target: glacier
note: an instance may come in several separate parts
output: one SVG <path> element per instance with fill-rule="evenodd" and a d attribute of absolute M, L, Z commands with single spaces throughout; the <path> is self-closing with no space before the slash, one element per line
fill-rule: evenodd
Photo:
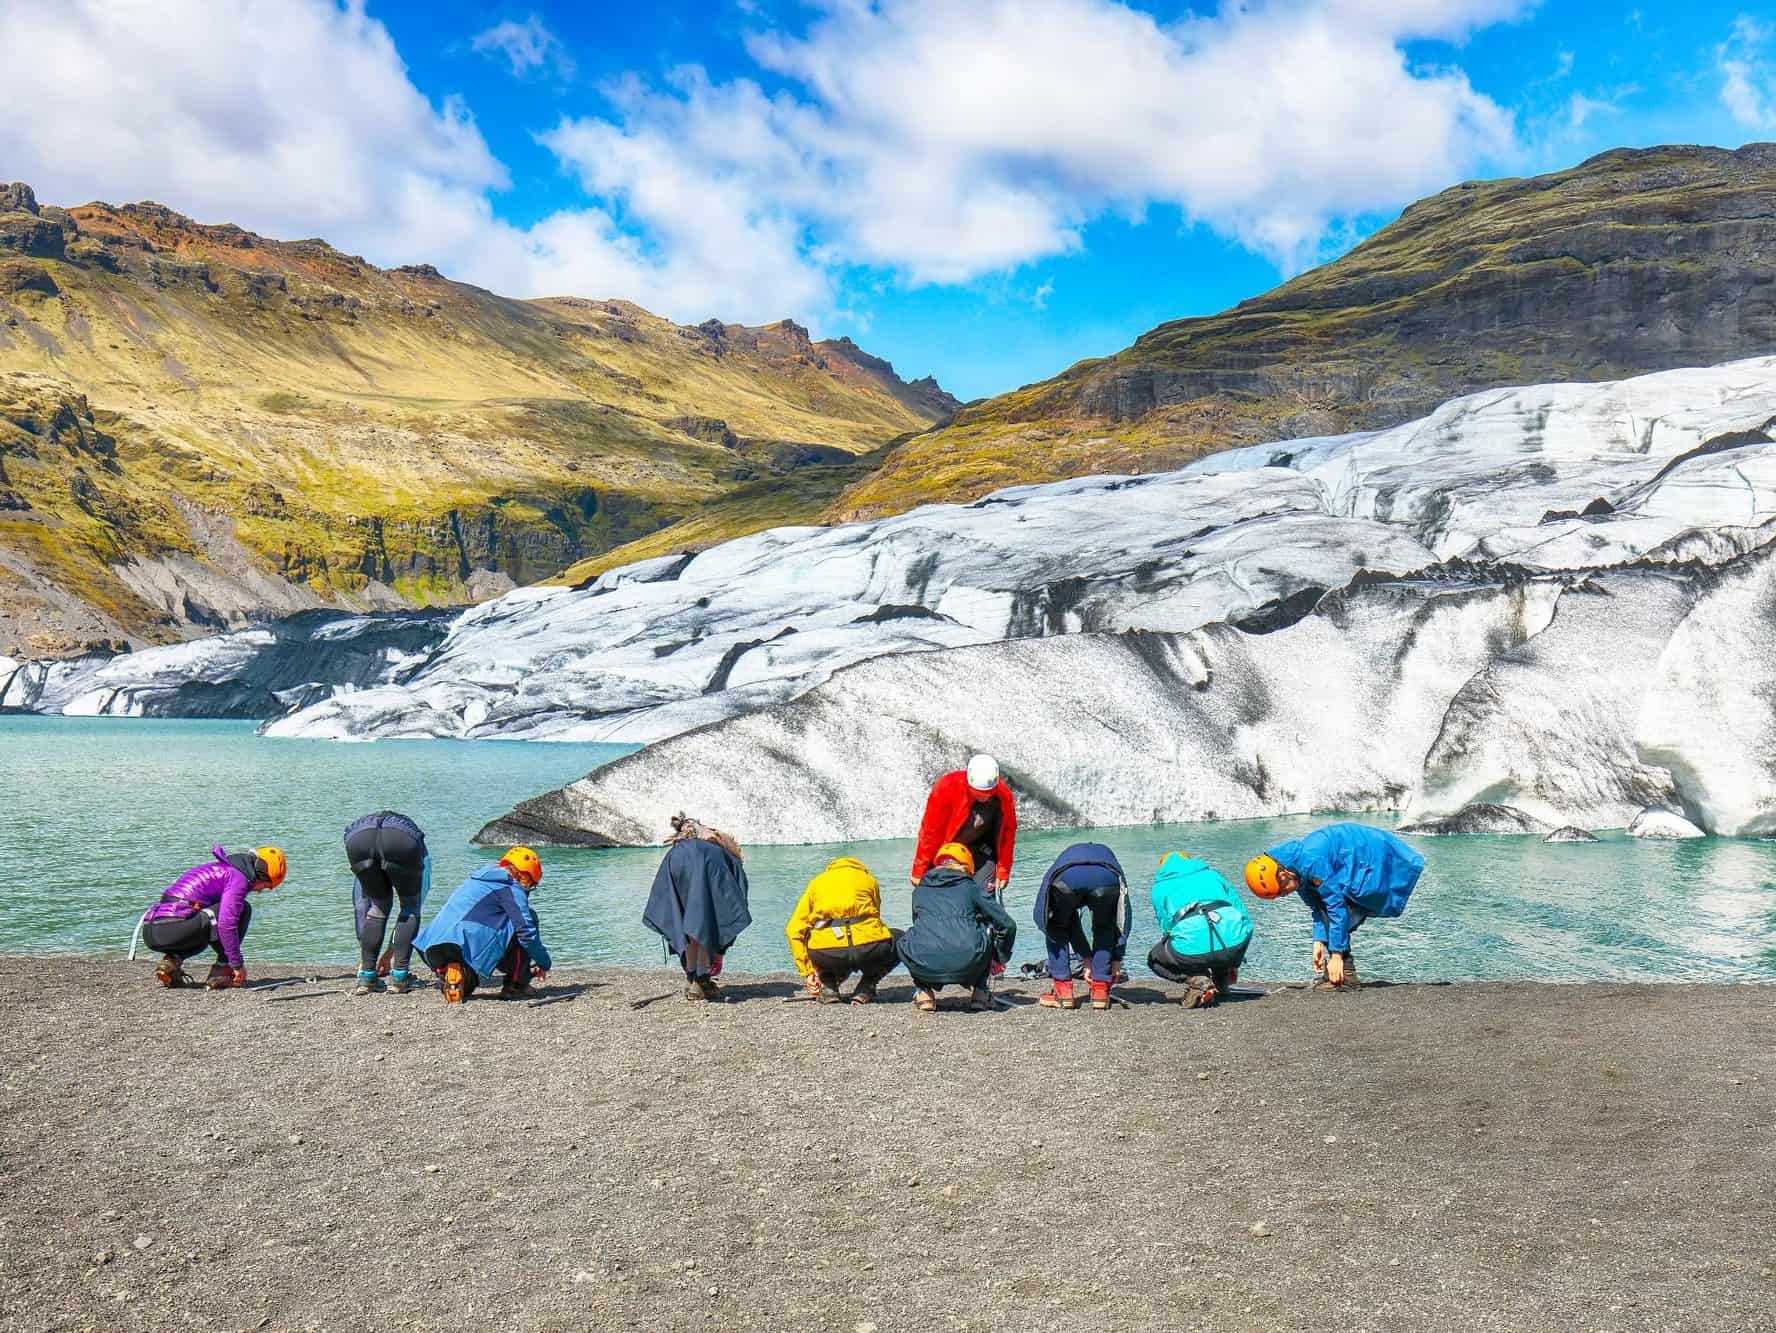
<path fill-rule="evenodd" d="M 372 649 L 379 617 L 358 617 L 307 675 L 272 627 L 117 658 L 13 669 L 0 706 L 52 712 L 173 713 L 219 703 L 207 684 L 232 682 L 227 707 L 262 710 L 267 735 L 354 739 L 401 736 L 635 741 L 649 748 L 488 827 L 585 844 L 652 840 L 681 805 L 756 842 L 907 835 L 929 778 L 975 747 L 1000 753 L 1036 823 L 1123 823 L 1337 809 L 1386 810 L 1449 828 L 1624 827 L 1646 808 L 1666 807 L 1710 832 L 1772 832 L 1769 556 L 1776 530 L 1776 357 L 1600 384 L 1552 384 L 1474 394 L 1391 430 L 1242 447 L 1160 475 L 1079 478 L 852 525 L 788 528 L 611 571 L 580 587 L 525 588 Z"/>

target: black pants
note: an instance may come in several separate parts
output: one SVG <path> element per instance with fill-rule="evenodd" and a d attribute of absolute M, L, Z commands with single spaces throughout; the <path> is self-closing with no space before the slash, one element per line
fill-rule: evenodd
<path fill-rule="evenodd" d="M 1090 977 L 1099 981 L 1110 981 L 1121 938 L 1123 894 L 1120 885 L 1074 889 L 1056 880 L 1049 888 L 1049 925 L 1045 935 L 1049 972 L 1052 980 L 1065 980 L 1071 977 L 1070 955 L 1076 953 L 1090 960 Z M 1089 913 L 1091 924 L 1091 938 L 1088 946 L 1080 921 L 1081 911 Z"/>
<path fill-rule="evenodd" d="M 397 825 L 360 828 L 345 838 L 346 854 L 356 881 L 353 895 L 356 932 L 360 947 L 360 969 L 367 972 L 375 969 L 396 897 L 399 907 L 391 950 L 391 969 L 402 972 L 409 968 L 413 941 L 419 929 L 421 909 L 429 872 L 429 860 L 425 843 Z"/>
<path fill-rule="evenodd" d="M 212 918 L 208 913 L 198 912 L 187 918 L 155 920 L 144 924 L 142 939 L 150 950 L 175 957 L 182 962 L 212 946 L 219 964 L 226 962 L 219 940 L 212 940 Z M 250 925 L 252 904 L 243 902 L 238 934 L 244 939 Z"/>
<path fill-rule="evenodd" d="M 809 949 L 809 956 L 823 987 L 835 989 L 853 973 L 859 974 L 858 990 L 873 991 L 882 978 L 899 964 L 897 943 L 902 931 L 891 929 L 890 938 L 850 947 Z"/>
<path fill-rule="evenodd" d="M 1226 991 L 1233 981 L 1231 976 L 1242 964 L 1250 943 L 1249 939 L 1239 945 L 1202 954 L 1183 955 L 1176 952 L 1167 939 L 1162 939 L 1149 954 L 1148 965 L 1155 974 L 1169 981 L 1199 986 L 1206 980 L 1219 991 Z"/>
<path fill-rule="evenodd" d="M 434 973 L 441 976 L 448 965 L 454 962 L 462 965 L 465 971 L 464 998 L 471 996 L 483 979 L 468 963 L 459 946 L 452 942 L 442 942 L 426 949 L 422 956 Z M 513 941 L 499 965 L 503 988 L 519 991 L 527 990 L 530 983 L 530 960 L 528 954 L 517 941 Z"/>

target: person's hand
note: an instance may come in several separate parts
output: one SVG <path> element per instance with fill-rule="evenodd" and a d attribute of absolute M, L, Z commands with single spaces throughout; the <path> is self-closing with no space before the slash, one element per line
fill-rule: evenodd
<path fill-rule="evenodd" d="M 917 875 L 909 875 L 909 882 L 912 887 L 916 888 L 919 886 L 920 880 Z"/>
<path fill-rule="evenodd" d="M 1345 978 L 1345 962 L 1342 954 L 1332 953 L 1327 960 L 1327 979 L 1333 986 L 1341 986 Z"/>
<path fill-rule="evenodd" d="M 823 987 L 818 973 L 809 973 L 805 979 L 805 985 L 807 994 L 810 998 L 817 999 L 821 994 Z"/>
<path fill-rule="evenodd" d="M 1002 898 L 1008 892 L 1009 878 L 1001 878 L 995 880 L 995 893 Z"/>
<path fill-rule="evenodd" d="M 379 976 L 388 976 L 391 970 L 392 946 L 382 953 L 376 964 L 376 971 Z"/>
<path fill-rule="evenodd" d="M 989 975 L 995 978 L 1003 976 L 1006 970 L 1006 964 L 996 959 L 989 964 Z"/>
<path fill-rule="evenodd" d="M 530 971 L 532 978 L 539 981 L 545 979 L 549 972 L 539 964 L 531 964 Z"/>
<path fill-rule="evenodd" d="M 1316 973 L 1325 971 L 1327 966 L 1328 952 L 1326 944 L 1320 941 L 1314 941 L 1312 948 L 1312 968 Z"/>

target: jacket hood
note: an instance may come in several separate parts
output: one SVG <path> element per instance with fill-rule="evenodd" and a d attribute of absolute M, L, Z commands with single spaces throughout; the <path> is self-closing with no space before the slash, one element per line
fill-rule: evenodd
<path fill-rule="evenodd" d="M 1278 863 L 1281 867 L 1299 872 L 1299 862 L 1301 858 L 1302 839 L 1296 839 L 1279 844 L 1268 849 L 1267 854 Z"/>
<path fill-rule="evenodd" d="M 846 872 L 858 874 L 873 879 L 873 875 L 862 861 L 854 857 L 838 857 L 829 862 L 820 873 L 823 875 L 838 872 Z"/>
<path fill-rule="evenodd" d="M 960 884 L 972 884 L 974 880 L 973 876 L 959 868 L 951 866 L 935 866 L 928 870 L 920 882 L 920 887 L 944 888 Z"/>
<path fill-rule="evenodd" d="M 502 865 L 485 866 L 472 873 L 470 879 L 482 882 L 508 884 L 521 888 L 526 887 Z"/>

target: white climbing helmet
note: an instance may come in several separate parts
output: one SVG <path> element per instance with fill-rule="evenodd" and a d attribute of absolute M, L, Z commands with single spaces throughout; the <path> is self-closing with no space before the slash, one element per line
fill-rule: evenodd
<path fill-rule="evenodd" d="M 970 759 L 967 766 L 967 780 L 970 787 L 978 792 L 991 792 L 997 785 L 1000 778 L 999 765 L 994 757 L 984 754 L 977 754 Z"/>

